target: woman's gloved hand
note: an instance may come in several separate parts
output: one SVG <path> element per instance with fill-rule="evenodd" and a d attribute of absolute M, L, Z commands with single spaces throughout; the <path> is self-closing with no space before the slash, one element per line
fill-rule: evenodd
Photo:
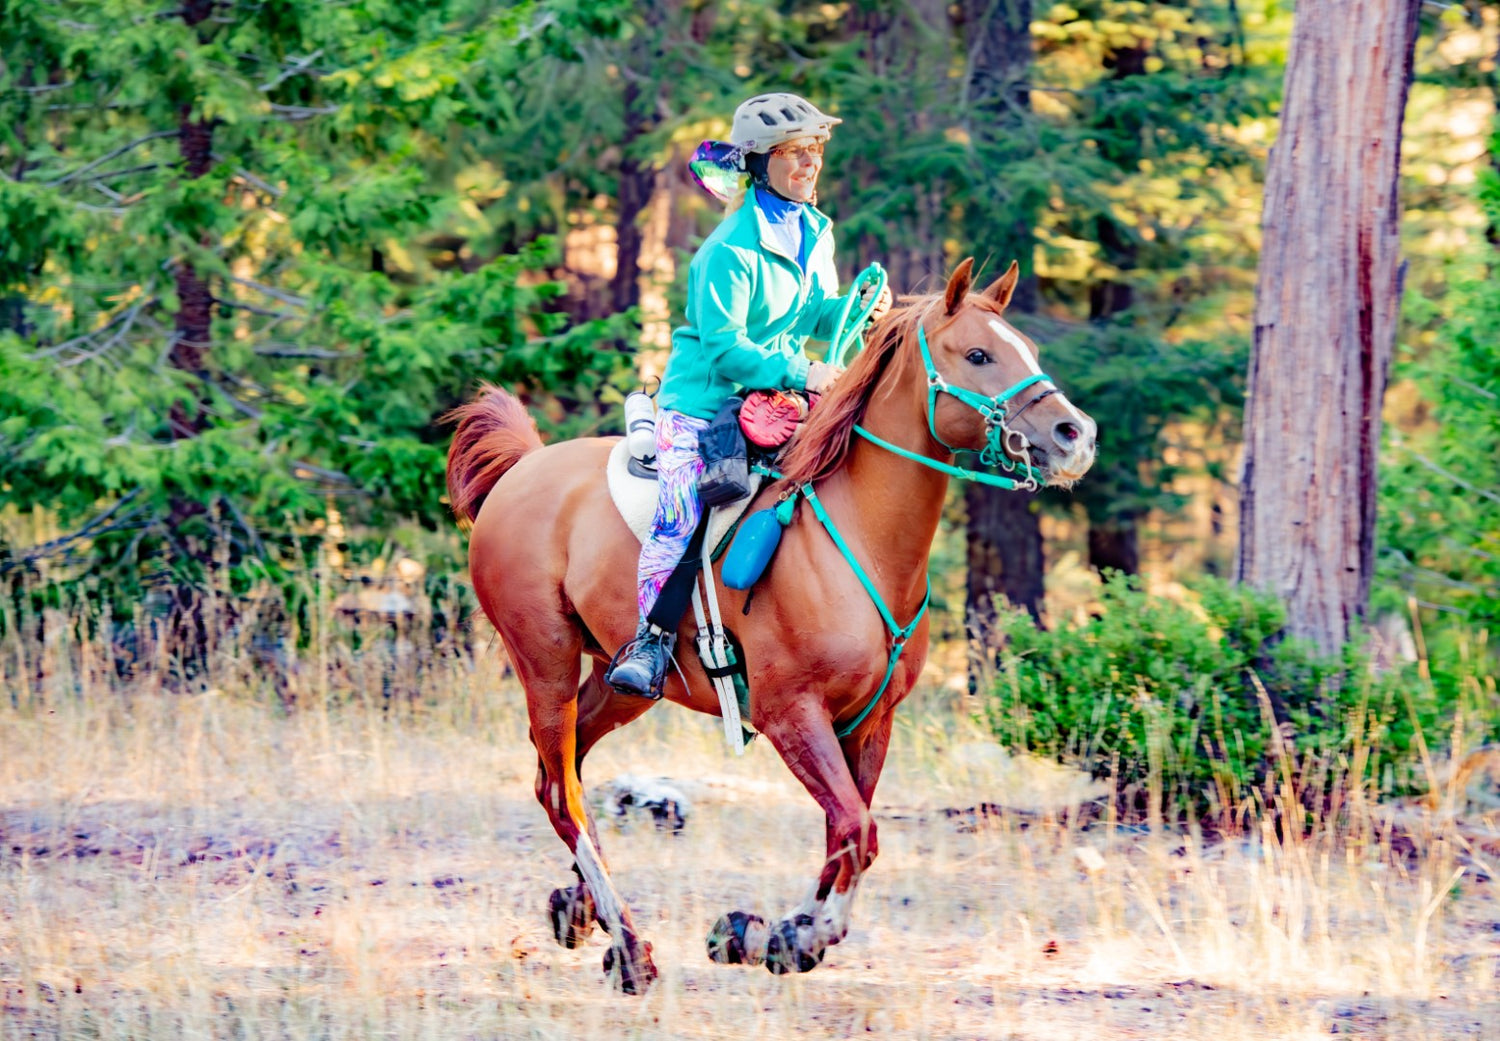
<path fill-rule="evenodd" d="M 819 361 L 811 361 L 805 387 L 806 391 L 811 394 L 824 394 L 832 389 L 843 370 L 835 366 Z"/>
<path fill-rule="evenodd" d="M 893 295 L 888 284 L 881 287 L 880 295 L 869 317 L 870 322 L 877 322 L 889 312 L 893 302 Z M 859 305 L 862 309 L 868 302 L 875 288 L 873 284 L 862 287 L 859 301 Z"/>

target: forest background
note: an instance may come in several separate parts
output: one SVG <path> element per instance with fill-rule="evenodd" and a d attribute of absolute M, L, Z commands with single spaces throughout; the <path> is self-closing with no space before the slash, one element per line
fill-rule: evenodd
<path fill-rule="evenodd" d="M 660 371 L 694 247 L 718 220 L 718 208 L 693 185 L 684 161 L 701 139 L 726 137 L 733 107 L 756 91 L 792 89 L 841 117 L 823 170 L 821 207 L 835 219 L 841 276 L 881 260 L 899 292 L 931 291 L 968 254 L 993 273 L 1018 258 L 1024 277 L 1013 320 L 1043 346 L 1046 368 L 1101 424 L 1100 462 L 1076 491 L 1028 497 L 957 488 L 934 562 L 945 636 L 978 633 L 992 651 L 1016 620 L 994 614 L 998 593 L 1053 630 L 1083 624 L 1100 609 L 1099 574 L 1143 575 L 1139 589 L 1176 598 L 1233 568 L 1240 441 L 1268 150 L 1275 139 L 1294 5 L 1274 2 L 811 2 L 280 0 L 251 4 L 5 0 L 0 10 L 0 568 L 6 630 L 62 624 L 106 639 L 123 660 L 168 631 L 186 656 L 213 639 L 199 605 L 209 589 L 256 610 L 229 609 L 229 626 L 253 616 L 273 641 L 297 639 L 318 596 L 388 595 L 443 627 L 468 615 L 463 546 L 443 500 L 444 414 L 486 378 L 521 392 L 549 438 L 619 432 L 622 395 Z M 1385 414 L 1372 619 L 1393 617 L 1398 657 L 1411 632 L 1468 660 L 1489 661 L 1500 604 L 1500 282 L 1500 136 L 1496 136 L 1500 3 L 1423 4 L 1401 171 L 1405 296 Z"/>

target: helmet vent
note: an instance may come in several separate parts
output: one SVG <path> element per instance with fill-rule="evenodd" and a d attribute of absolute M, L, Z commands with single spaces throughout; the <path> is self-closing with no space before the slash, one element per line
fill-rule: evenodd
<path fill-rule="evenodd" d="M 773 117 L 762 111 L 757 114 L 762 122 L 767 126 L 772 127 L 776 126 L 776 121 Z"/>
<path fill-rule="evenodd" d="M 793 121 L 798 117 L 790 108 L 784 108 L 780 110 L 782 115 L 787 121 Z"/>

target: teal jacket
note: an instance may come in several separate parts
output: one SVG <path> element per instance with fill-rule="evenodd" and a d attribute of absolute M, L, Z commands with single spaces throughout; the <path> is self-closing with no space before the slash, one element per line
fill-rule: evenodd
<path fill-rule="evenodd" d="M 705 419 L 711 419 L 727 398 L 750 389 L 804 389 L 810 366 L 803 348 L 809 339 L 830 340 L 844 300 L 838 296 L 831 219 L 810 205 L 803 208 L 804 235 L 814 236 L 804 274 L 793 258 L 774 246 L 767 221 L 753 197 L 747 197 L 741 207 L 723 220 L 697 251 L 689 268 L 685 324 L 674 331 L 670 355 L 657 400 L 658 406 Z"/>

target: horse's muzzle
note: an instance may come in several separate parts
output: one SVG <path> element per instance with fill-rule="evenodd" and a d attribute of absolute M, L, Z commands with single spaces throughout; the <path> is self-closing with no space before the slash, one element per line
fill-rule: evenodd
<path fill-rule="evenodd" d="M 1050 426 L 1039 429 L 1031 423 L 1029 446 L 1034 464 L 1045 473 L 1047 486 L 1070 487 L 1083 477 L 1095 462 L 1097 443 L 1097 426 L 1093 419 L 1074 407 L 1060 395 L 1056 400 L 1065 414 L 1048 417 L 1051 421 Z"/>

